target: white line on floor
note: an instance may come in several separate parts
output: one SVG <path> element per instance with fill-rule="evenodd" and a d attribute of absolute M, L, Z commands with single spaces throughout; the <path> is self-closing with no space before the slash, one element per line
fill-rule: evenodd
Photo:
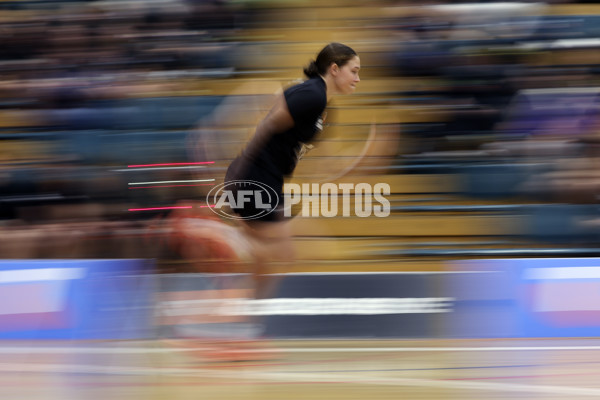
<path fill-rule="evenodd" d="M 322 383 L 332 383 L 350 385 L 401 386 L 464 390 L 475 390 L 505 392 L 536 393 L 575 396 L 600 396 L 600 388 L 592 388 L 550 385 L 530 385 L 507 383 L 460 381 L 386 377 L 368 375 L 364 370 L 357 373 L 340 374 L 300 372 L 265 372 L 246 370 L 241 371 L 237 369 L 232 371 L 223 370 L 217 371 L 209 369 L 108 366 L 73 364 L 9 364 L 0 364 L 0 372 L 26 373 L 92 374 L 150 376 L 155 378 L 159 376 L 191 376 L 203 378 L 219 378 L 241 380 L 288 382 L 293 383 L 299 382 Z M 145 384 L 141 381 L 140 386 Z M 156 383 L 160 386 L 160 381 Z"/>

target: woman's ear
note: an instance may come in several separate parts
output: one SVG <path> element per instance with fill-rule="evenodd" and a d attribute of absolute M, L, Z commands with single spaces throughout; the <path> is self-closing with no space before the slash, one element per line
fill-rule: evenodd
<path fill-rule="evenodd" d="M 330 73 L 334 76 L 336 76 L 339 72 L 339 67 L 336 63 L 332 63 L 330 67 Z"/>

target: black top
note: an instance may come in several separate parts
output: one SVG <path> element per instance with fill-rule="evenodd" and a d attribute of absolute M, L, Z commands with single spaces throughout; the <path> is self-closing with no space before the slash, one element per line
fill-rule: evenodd
<path fill-rule="evenodd" d="M 322 128 L 322 116 L 327 102 L 325 81 L 318 76 L 284 90 L 284 97 L 289 111 L 294 121 L 294 126 L 290 129 L 273 134 L 259 151 L 258 155 L 250 161 L 244 152 L 232 162 L 227 171 L 225 182 L 240 180 L 248 180 L 262 183 L 270 187 L 278 196 L 263 197 L 262 204 L 270 204 L 272 211 L 276 209 L 283 204 L 282 200 L 284 177 L 292 173 L 299 159 L 306 150 L 306 143 L 310 142 Z M 275 221 L 283 218 L 283 212 L 270 212 L 256 218 L 264 209 L 258 209 L 250 202 L 244 202 L 241 206 L 235 207 L 234 211 L 243 217 L 268 221 Z M 243 171 L 238 168 L 243 161 L 249 162 Z"/>
<path fill-rule="evenodd" d="M 262 149 L 254 162 L 255 166 L 264 168 L 278 175 L 287 176 L 291 174 L 304 151 L 305 144 L 311 141 L 322 128 L 322 115 L 327 104 L 326 85 L 322 77 L 316 77 L 284 90 L 284 95 L 288 109 L 294 121 L 294 126 L 290 129 L 273 135 Z"/>

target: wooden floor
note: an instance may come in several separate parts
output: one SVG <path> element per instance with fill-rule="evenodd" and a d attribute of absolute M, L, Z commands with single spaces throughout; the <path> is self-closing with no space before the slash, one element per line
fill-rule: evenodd
<path fill-rule="evenodd" d="M 563 340 L 389 341 L 289 341 L 269 343 L 270 360 L 237 362 L 209 362 L 201 358 L 202 352 L 197 343 L 189 347 L 179 347 L 161 342 L 28 342 L 0 342 L 0 398 L 36 400 L 105 399 L 165 399 L 169 400 L 232 399 L 281 400 L 306 399 L 550 399 L 600 398 L 600 339 L 576 340 Z"/>

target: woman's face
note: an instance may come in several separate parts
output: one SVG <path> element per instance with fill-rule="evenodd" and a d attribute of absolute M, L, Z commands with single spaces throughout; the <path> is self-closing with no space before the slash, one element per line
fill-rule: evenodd
<path fill-rule="evenodd" d="M 355 56 L 342 66 L 338 68 L 337 73 L 334 75 L 337 92 L 341 94 L 350 94 L 354 92 L 356 88 L 357 83 L 360 82 L 359 74 L 360 66 L 360 58 L 357 56 Z"/>

